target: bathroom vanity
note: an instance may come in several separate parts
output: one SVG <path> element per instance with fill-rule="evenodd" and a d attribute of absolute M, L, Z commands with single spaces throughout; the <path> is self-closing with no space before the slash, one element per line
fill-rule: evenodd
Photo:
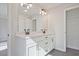
<path fill-rule="evenodd" d="M 37 33 L 31 33 L 28 35 L 23 34 L 25 33 L 17 33 L 15 37 L 15 54 L 13 55 L 20 56 L 43 56 L 47 55 L 50 51 L 54 49 L 54 35 L 53 34 L 49 34 Z"/>

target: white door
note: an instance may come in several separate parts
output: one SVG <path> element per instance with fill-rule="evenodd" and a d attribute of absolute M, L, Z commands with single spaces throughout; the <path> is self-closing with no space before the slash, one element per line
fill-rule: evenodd
<path fill-rule="evenodd" d="M 75 8 L 75 9 L 68 10 L 66 13 L 67 25 L 67 47 L 75 49 L 78 49 L 79 51 L 79 8 Z"/>

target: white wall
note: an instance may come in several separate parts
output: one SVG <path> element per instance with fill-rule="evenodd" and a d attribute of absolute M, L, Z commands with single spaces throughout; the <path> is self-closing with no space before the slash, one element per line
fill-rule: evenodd
<path fill-rule="evenodd" d="M 48 27 L 48 15 L 42 15 L 44 16 L 40 15 L 42 16 L 39 15 L 36 19 L 36 31 L 38 32 L 42 32 L 41 29 L 47 29 Z"/>
<path fill-rule="evenodd" d="M 76 6 L 78 4 L 63 4 L 59 6 L 53 9 L 52 8 L 50 12 L 49 12 L 51 19 L 50 18 L 51 22 L 53 22 L 54 23 L 55 33 L 55 49 L 62 51 L 66 51 L 66 43 L 65 30 L 65 25 L 64 21 L 65 23 L 64 16 L 65 16 L 64 11 L 65 9 L 73 6 Z M 54 24 L 51 25 L 52 27 L 53 25 Z M 51 27 L 51 29 L 52 29 L 52 28 Z"/>
<path fill-rule="evenodd" d="M 54 20 L 52 17 L 53 15 L 52 16 L 49 12 L 48 16 L 47 20 L 48 18 L 48 33 L 50 34 L 54 34 L 55 36 L 55 31 Z"/>

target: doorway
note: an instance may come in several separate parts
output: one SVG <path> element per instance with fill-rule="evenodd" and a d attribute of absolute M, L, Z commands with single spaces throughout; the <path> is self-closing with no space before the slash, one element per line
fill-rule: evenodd
<path fill-rule="evenodd" d="M 77 6 L 77 7 L 66 10 L 66 40 L 67 38 L 66 43 L 67 41 L 66 46 L 68 48 L 79 50 L 79 6 Z"/>

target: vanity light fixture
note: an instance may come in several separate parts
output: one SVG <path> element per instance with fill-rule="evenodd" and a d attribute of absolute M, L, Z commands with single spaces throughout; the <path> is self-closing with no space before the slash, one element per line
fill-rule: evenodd
<path fill-rule="evenodd" d="M 32 4 L 30 3 L 22 3 L 21 4 L 20 3 L 21 7 L 27 8 L 23 11 L 26 12 L 28 12 L 26 11 L 32 7 Z"/>
<path fill-rule="evenodd" d="M 45 9 L 41 9 L 40 12 L 41 15 L 46 15 L 46 10 Z"/>
<path fill-rule="evenodd" d="M 19 4 L 21 5 L 22 8 L 24 4 L 24 3 Z"/>
<path fill-rule="evenodd" d="M 25 8 L 29 9 L 33 6 L 32 5 L 31 3 L 21 3 L 21 5 L 20 3 L 21 7 L 25 7 Z"/>
<path fill-rule="evenodd" d="M 27 6 L 27 9 L 30 9 L 30 6 Z"/>

